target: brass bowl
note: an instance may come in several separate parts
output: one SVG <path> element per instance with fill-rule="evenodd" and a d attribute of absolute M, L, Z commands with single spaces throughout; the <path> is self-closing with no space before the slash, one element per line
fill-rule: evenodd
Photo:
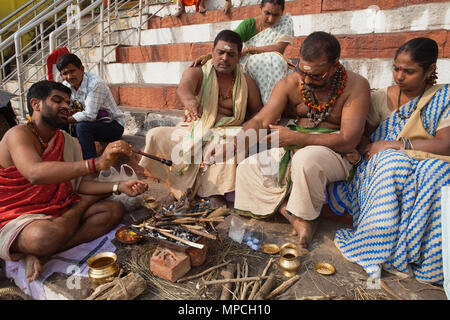
<path fill-rule="evenodd" d="M 318 273 L 324 275 L 331 275 L 335 273 L 335 269 L 331 264 L 324 262 L 316 262 L 314 266 L 314 270 Z"/>
<path fill-rule="evenodd" d="M 124 226 L 117 230 L 115 236 L 118 241 L 125 244 L 133 244 L 138 242 L 142 240 L 144 237 L 138 234 Z"/>
<path fill-rule="evenodd" d="M 110 282 L 118 275 L 119 271 L 119 267 L 117 261 L 117 255 L 112 252 L 103 252 L 95 255 L 88 260 L 87 265 L 89 269 L 88 273 L 91 283 L 96 286 L 102 284 Z"/>
<path fill-rule="evenodd" d="M 148 196 L 144 198 L 143 206 L 147 208 L 148 209 L 154 210 L 155 209 L 158 207 L 158 202 L 154 197 Z"/>
<path fill-rule="evenodd" d="M 281 248 L 280 255 L 279 264 L 283 271 L 283 274 L 287 277 L 291 277 L 295 275 L 300 265 L 299 253 L 297 249 L 292 247 L 287 246 L 282 249 Z"/>
<path fill-rule="evenodd" d="M 276 254 L 280 252 L 280 249 L 278 245 L 271 243 L 265 243 L 267 244 L 263 244 L 261 248 L 262 251 L 267 254 Z"/>

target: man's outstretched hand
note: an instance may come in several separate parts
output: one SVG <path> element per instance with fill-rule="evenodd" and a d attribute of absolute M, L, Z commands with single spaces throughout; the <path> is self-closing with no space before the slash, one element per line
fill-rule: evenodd
<path fill-rule="evenodd" d="M 139 195 L 147 191 L 148 189 L 148 184 L 142 181 L 138 180 L 130 180 L 126 181 L 121 181 L 119 185 L 118 191 L 119 191 L 128 195 L 129 196 L 134 197 Z"/>

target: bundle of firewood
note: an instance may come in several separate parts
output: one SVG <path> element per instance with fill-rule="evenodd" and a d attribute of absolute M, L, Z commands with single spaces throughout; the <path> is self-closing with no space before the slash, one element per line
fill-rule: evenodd
<path fill-rule="evenodd" d="M 239 263 L 235 264 L 228 261 L 207 269 L 196 275 L 191 276 L 179 279 L 177 282 L 182 282 L 200 277 L 219 268 L 227 267 L 219 273 L 224 278 L 222 279 L 207 281 L 202 281 L 199 285 L 207 286 L 208 285 L 221 284 L 222 288 L 219 300 L 266 300 L 271 299 L 284 292 L 299 279 L 299 274 L 285 281 L 275 288 L 277 281 L 277 276 L 273 273 L 267 275 L 270 267 L 275 260 L 274 258 L 271 258 L 260 276 L 249 277 L 248 272 L 248 265 L 245 258 L 242 267 Z"/>
<path fill-rule="evenodd" d="M 102 284 L 95 288 L 94 292 L 88 297 L 84 300 L 132 300 L 139 296 L 147 289 L 147 285 L 145 280 L 141 276 L 136 273 L 131 273 L 121 278 L 122 272 L 120 272 L 118 276 L 112 281 L 104 284 Z"/>

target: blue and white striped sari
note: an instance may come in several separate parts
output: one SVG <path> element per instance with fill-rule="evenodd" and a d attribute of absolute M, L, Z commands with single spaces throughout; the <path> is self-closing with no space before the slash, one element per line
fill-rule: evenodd
<path fill-rule="evenodd" d="M 418 281 L 442 284 L 443 278 L 441 227 L 441 187 L 450 185 L 450 163 L 439 159 L 416 160 L 397 150 L 389 149 L 376 153 L 369 161 L 363 160 L 357 169 L 353 181 L 333 183 L 328 188 L 330 206 L 335 213 L 340 214 L 347 212 L 353 216 L 353 229 L 341 229 L 336 232 L 335 244 L 346 258 L 360 265 L 370 276 L 380 276 L 381 268 L 403 272 L 408 272 L 409 265 Z M 450 118 L 450 99 L 449 84 L 439 90 L 422 110 L 424 129 L 434 137 L 439 120 Z M 396 140 L 407 120 L 401 119 L 396 112 L 384 121 L 371 136 L 371 141 L 388 140 Z M 417 97 L 400 108 L 399 112 L 406 116 L 412 113 Z"/>

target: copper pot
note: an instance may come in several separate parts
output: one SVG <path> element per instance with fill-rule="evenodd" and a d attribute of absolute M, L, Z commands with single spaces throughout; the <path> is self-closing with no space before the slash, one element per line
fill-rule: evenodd
<path fill-rule="evenodd" d="M 109 282 L 111 282 L 118 275 L 119 271 L 119 267 L 117 261 L 117 255 L 112 252 L 103 252 L 95 255 L 88 260 L 87 264 L 90 268 L 88 273 L 90 280 L 95 286 Z"/>

